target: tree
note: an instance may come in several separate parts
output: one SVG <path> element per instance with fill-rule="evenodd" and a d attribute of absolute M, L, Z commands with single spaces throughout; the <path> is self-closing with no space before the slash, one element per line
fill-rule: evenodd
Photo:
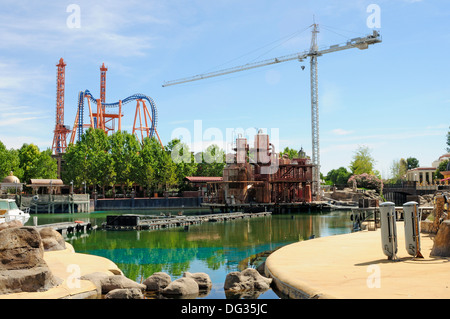
<path fill-rule="evenodd" d="M 434 174 L 436 179 L 441 179 L 445 177 L 439 172 L 445 171 L 447 170 L 447 166 L 449 162 L 449 160 L 443 160 L 439 165 Z"/>
<path fill-rule="evenodd" d="M 288 155 L 289 159 L 297 158 L 298 156 L 298 151 L 295 150 L 288 147 L 286 147 L 280 154 L 282 157 L 284 154 Z"/>
<path fill-rule="evenodd" d="M 419 161 L 416 159 L 418 158 L 410 157 L 406 159 L 407 163 L 407 169 L 409 170 L 419 167 Z"/>
<path fill-rule="evenodd" d="M 398 160 L 394 160 L 392 164 L 391 168 L 392 182 L 397 183 L 404 179 L 406 175 L 406 173 L 408 169 L 408 165 L 406 160 L 402 158 L 403 159 Z"/>
<path fill-rule="evenodd" d="M 27 182 L 31 179 L 53 179 L 57 178 L 57 165 L 56 160 L 51 157 L 52 152 L 50 148 L 46 150 L 41 152 L 37 146 L 33 144 L 28 144 L 24 143 L 18 151 L 19 163 L 22 173 L 21 179 L 25 182 Z"/>
<path fill-rule="evenodd" d="M 176 176 L 178 185 L 181 189 L 185 185 L 183 181 L 186 176 L 194 176 L 197 171 L 197 164 L 195 161 L 194 155 L 189 151 L 189 147 L 178 139 L 174 139 L 169 142 L 165 148 L 172 160 L 176 166 Z"/>
<path fill-rule="evenodd" d="M 116 174 L 116 182 L 122 186 L 122 191 L 125 192 L 125 187 L 131 187 L 136 176 L 135 164 L 139 161 L 140 144 L 136 137 L 132 134 L 130 134 L 125 131 L 118 131 L 110 136 L 109 140 L 111 153 L 114 165 L 114 170 Z"/>
<path fill-rule="evenodd" d="M 18 151 L 13 149 L 8 150 L 0 140 L 0 180 L 7 176 L 12 172 L 17 177 L 21 180 L 23 179 L 23 173 L 20 167 L 20 160 L 18 156 Z"/>
<path fill-rule="evenodd" d="M 141 148 L 139 165 L 138 169 L 140 173 L 136 175 L 136 182 L 140 184 L 144 188 L 144 192 L 148 193 L 152 190 L 156 189 L 157 185 L 156 180 L 156 174 L 155 170 L 156 162 L 155 164 L 156 159 L 153 153 L 153 148 L 158 145 L 154 144 L 157 143 L 155 139 L 144 138 L 142 147 Z"/>
<path fill-rule="evenodd" d="M 37 160 L 34 178 L 51 179 L 56 179 L 58 175 L 57 168 L 57 163 L 55 159 L 51 157 L 52 153 L 52 151 L 50 148 L 46 150 L 41 152 Z"/>
<path fill-rule="evenodd" d="M 87 169 L 89 173 L 90 179 L 86 182 L 95 187 L 98 185 L 102 188 L 103 195 L 105 195 L 105 187 L 114 185 L 116 174 L 114 168 L 114 161 L 110 149 L 109 138 L 103 130 L 89 128 L 82 136 L 81 141 L 87 145 L 87 160 L 89 167 Z"/>
<path fill-rule="evenodd" d="M 364 173 L 371 174 L 375 174 L 374 167 L 375 161 L 373 157 L 371 156 L 369 148 L 366 146 L 360 146 L 356 151 L 353 157 L 353 161 L 350 164 L 350 169 L 353 175 L 359 175 Z"/>
<path fill-rule="evenodd" d="M 198 163 L 196 175 L 199 176 L 204 176 L 217 177 L 223 175 L 223 170 L 225 166 L 225 152 L 216 145 L 212 144 L 213 145 L 208 146 L 204 152 L 195 154 L 195 158 L 197 163 Z"/>
<path fill-rule="evenodd" d="M 450 152 L 450 129 L 449 127 L 449 132 L 447 134 L 447 152 Z"/>
<path fill-rule="evenodd" d="M 326 177 L 326 180 L 330 181 L 332 184 L 337 185 L 343 185 L 347 184 L 347 182 L 351 175 L 351 173 L 347 171 L 348 170 L 344 167 L 340 167 L 340 168 L 329 171 Z"/>
<path fill-rule="evenodd" d="M 66 151 L 63 155 L 63 159 L 64 165 L 62 171 L 62 178 L 65 184 L 73 183 L 73 187 L 81 187 L 83 183 L 89 181 L 89 177 L 90 178 L 88 169 L 89 167 L 88 160 L 88 146 L 83 141 L 78 141 L 74 144 L 70 144 L 66 149 Z"/>

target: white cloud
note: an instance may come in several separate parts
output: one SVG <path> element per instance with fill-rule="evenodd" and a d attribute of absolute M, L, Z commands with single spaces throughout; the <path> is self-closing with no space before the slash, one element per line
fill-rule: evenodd
<path fill-rule="evenodd" d="M 350 131 L 338 128 L 339 129 L 335 129 L 331 131 L 334 135 L 340 135 L 340 136 L 344 135 L 348 135 L 353 133 L 353 131 Z"/>

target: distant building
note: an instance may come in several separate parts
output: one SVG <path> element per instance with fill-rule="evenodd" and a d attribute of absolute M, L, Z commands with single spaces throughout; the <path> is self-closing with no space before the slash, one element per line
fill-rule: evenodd
<path fill-rule="evenodd" d="M 448 153 L 441 156 L 437 160 L 433 161 L 431 167 L 420 167 L 413 169 L 407 171 L 406 178 L 407 181 L 415 181 L 419 183 L 420 184 L 430 184 L 434 183 L 435 179 L 434 178 L 434 173 L 438 167 L 440 163 L 446 160 L 450 160 L 450 153 Z"/>

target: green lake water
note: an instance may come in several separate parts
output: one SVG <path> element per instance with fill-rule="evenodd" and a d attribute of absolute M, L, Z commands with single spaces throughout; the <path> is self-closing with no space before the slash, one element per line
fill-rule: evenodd
<path fill-rule="evenodd" d="M 206 272 L 213 282 L 213 288 L 204 298 L 224 299 L 231 296 L 225 296 L 223 285 L 227 273 L 249 267 L 248 261 L 253 255 L 274 249 L 292 243 L 319 237 L 348 233 L 352 232 L 352 224 L 349 211 L 339 211 L 319 213 L 284 214 L 214 223 L 208 222 L 198 225 L 192 225 L 187 231 L 181 227 L 161 230 L 121 231 L 101 230 L 101 224 L 106 221 L 106 215 L 133 213 L 146 214 L 159 214 L 159 211 L 123 211 L 119 212 L 99 212 L 71 214 L 32 214 L 27 226 L 32 224 L 34 216 L 38 216 L 38 224 L 44 224 L 63 221 L 85 220 L 99 226 L 97 230 L 70 235 L 66 239 L 78 253 L 85 253 L 105 257 L 116 263 L 127 277 L 139 282 L 156 272 L 167 272 L 174 280 L 181 277 L 184 272 Z M 274 291 L 270 290 L 261 294 L 258 298 L 280 298 Z M 200 212 L 193 211 L 185 212 L 185 214 L 195 214 Z"/>

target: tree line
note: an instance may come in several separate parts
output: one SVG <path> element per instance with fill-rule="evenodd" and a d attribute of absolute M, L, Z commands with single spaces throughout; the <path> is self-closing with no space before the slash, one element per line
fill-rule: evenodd
<path fill-rule="evenodd" d="M 138 184 L 144 191 L 144 196 L 167 191 L 176 191 L 189 190 L 189 186 L 183 181 L 186 176 L 222 176 L 222 172 L 225 165 L 225 153 L 215 145 L 211 145 L 202 153 L 193 154 L 186 144 L 177 139 L 171 140 L 164 148 L 156 138 L 144 138 L 142 145 L 135 136 L 125 131 L 118 131 L 110 135 L 99 129 L 89 129 L 82 135 L 80 140 L 68 147 L 63 155 L 64 165 L 61 173 L 64 184 L 73 183 L 74 187 L 82 187 L 85 183 L 95 188 L 99 187 L 104 196 L 107 189 L 111 187 L 115 193 L 115 186 L 119 186 L 123 194 L 128 193 L 134 184 Z M 213 155 L 214 160 L 204 161 L 206 154 Z"/>
<path fill-rule="evenodd" d="M 225 152 L 216 145 L 211 145 L 204 152 L 192 153 L 186 144 L 177 139 L 173 139 L 163 148 L 155 138 L 144 138 L 142 145 L 134 135 L 122 130 L 109 135 L 98 129 L 88 129 L 75 144 L 70 144 L 63 156 L 63 164 L 61 176 L 65 184 L 81 189 L 85 185 L 99 190 L 104 194 L 119 185 L 124 194 L 135 184 L 141 185 L 147 195 L 172 190 L 178 191 L 189 190 L 189 185 L 183 181 L 186 176 L 221 176 L 225 165 Z M 351 185 L 355 179 L 360 187 L 368 186 L 379 190 L 383 183 L 397 183 L 403 180 L 408 169 L 419 167 L 419 161 L 413 157 L 393 161 L 391 168 L 391 178 L 383 181 L 379 172 L 374 169 L 375 161 L 368 147 L 362 146 L 355 151 L 353 159 L 348 168 L 342 167 L 329 171 L 326 176 L 321 175 L 322 180 L 329 185 Z M 27 183 L 32 179 L 57 179 L 57 162 L 52 156 L 51 148 L 41 152 L 35 144 L 23 144 L 20 149 L 8 149 L 0 140 L 0 181 L 12 172 L 23 182 Z M 446 170 L 448 161 L 442 161 L 435 173 L 435 179 L 443 178 L 440 172 Z M 280 155 L 287 154 L 291 159 L 301 155 L 296 150 L 286 147 Z M 446 151 L 450 152 L 450 130 L 448 131 Z"/>

